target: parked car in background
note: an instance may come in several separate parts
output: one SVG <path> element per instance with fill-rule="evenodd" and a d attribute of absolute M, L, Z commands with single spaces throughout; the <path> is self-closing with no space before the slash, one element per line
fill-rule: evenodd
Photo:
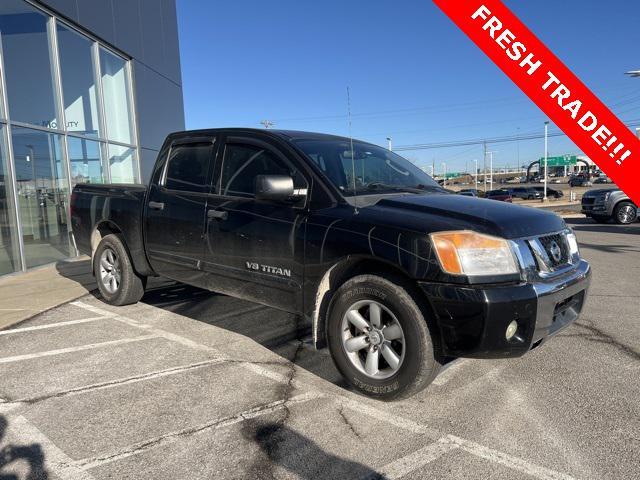
<path fill-rule="evenodd" d="M 533 187 L 515 187 L 505 189 L 510 193 L 512 197 L 527 200 L 539 199 L 543 196 Z"/>
<path fill-rule="evenodd" d="M 591 186 L 592 184 L 588 178 L 583 176 L 574 176 L 568 182 L 570 187 L 584 187 Z"/>
<path fill-rule="evenodd" d="M 593 181 L 593 184 L 610 184 L 614 182 L 609 178 L 605 176 L 600 176 Z"/>
<path fill-rule="evenodd" d="M 498 190 L 493 190 L 486 192 L 485 198 L 493 200 L 501 201 L 505 202 L 512 203 L 513 199 L 512 195 L 510 193 L 507 189 L 496 189 Z"/>
<path fill-rule="evenodd" d="M 582 207 L 581 212 L 599 223 L 606 223 L 613 218 L 619 224 L 629 224 L 635 222 L 638 218 L 638 208 L 621 189 L 593 189 L 586 192 L 582 198 Z"/>
<path fill-rule="evenodd" d="M 564 196 L 563 192 L 562 191 L 547 187 L 547 196 L 550 197 L 558 199 L 559 198 Z M 533 187 L 533 189 L 539 192 L 542 197 L 544 196 L 544 187 L 538 186 L 537 187 Z"/>
<path fill-rule="evenodd" d="M 456 193 L 467 196 L 480 197 L 484 197 L 484 192 L 474 188 L 465 188 L 467 189 L 462 189 L 458 192 Z"/>

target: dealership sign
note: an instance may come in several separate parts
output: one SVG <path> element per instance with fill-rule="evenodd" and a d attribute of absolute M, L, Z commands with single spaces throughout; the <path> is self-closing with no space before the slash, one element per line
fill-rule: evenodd
<path fill-rule="evenodd" d="M 484 52 L 544 113 L 636 203 L 640 205 L 640 141 L 535 35 L 499 0 L 433 0 Z"/>

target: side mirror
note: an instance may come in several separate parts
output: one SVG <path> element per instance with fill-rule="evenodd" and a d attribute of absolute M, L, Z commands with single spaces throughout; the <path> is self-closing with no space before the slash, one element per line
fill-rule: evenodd
<path fill-rule="evenodd" d="M 255 198 L 258 200 L 264 200 L 278 202 L 282 202 L 287 200 L 294 196 L 294 185 L 293 180 L 290 176 L 282 175 L 257 175 L 255 182 Z"/>

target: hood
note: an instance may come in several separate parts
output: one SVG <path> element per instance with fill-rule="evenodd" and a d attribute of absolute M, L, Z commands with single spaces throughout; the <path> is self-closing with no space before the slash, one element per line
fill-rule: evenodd
<path fill-rule="evenodd" d="M 595 197 L 599 196 L 608 192 L 612 192 L 620 191 L 620 189 L 614 188 L 603 188 L 601 189 L 591 189 L 584 193 L 582 197 Z"/>
<path fill-rule="evenodd" d="M 551 212 L 532 207 L 520 206 L 494 200 L 456 195 L 438 194 L 428 195 L 406 195 L 383 198 L 372 208 L 384 210 L 393 210 L 398 213 L 388 212 L 395 218 L 403 219 L 402 211 L 413 217 L 413 223 L 417 223 L 426 232 L 461 229 L 472 229 L 480 232 L 511 239 L 541 235 L 562 230 L 567 228 L 563 219 Z"/>

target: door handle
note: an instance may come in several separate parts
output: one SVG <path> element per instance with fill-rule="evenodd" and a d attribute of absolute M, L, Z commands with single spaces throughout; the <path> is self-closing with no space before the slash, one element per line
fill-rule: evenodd
<path fill-rule="evenodd" d="M 149 201 L 148 206 L 149 204 L 149 208 L 156 210 L 163 210 L 165 205 L 164 202 L 161 202 Z"/>
<path fill-rule="evenodd" d="M 213 219 L 223 220 L 227 220 L 228 216 L 228 212 L 210 209 L 207 213 L 208 218 Z"/>

